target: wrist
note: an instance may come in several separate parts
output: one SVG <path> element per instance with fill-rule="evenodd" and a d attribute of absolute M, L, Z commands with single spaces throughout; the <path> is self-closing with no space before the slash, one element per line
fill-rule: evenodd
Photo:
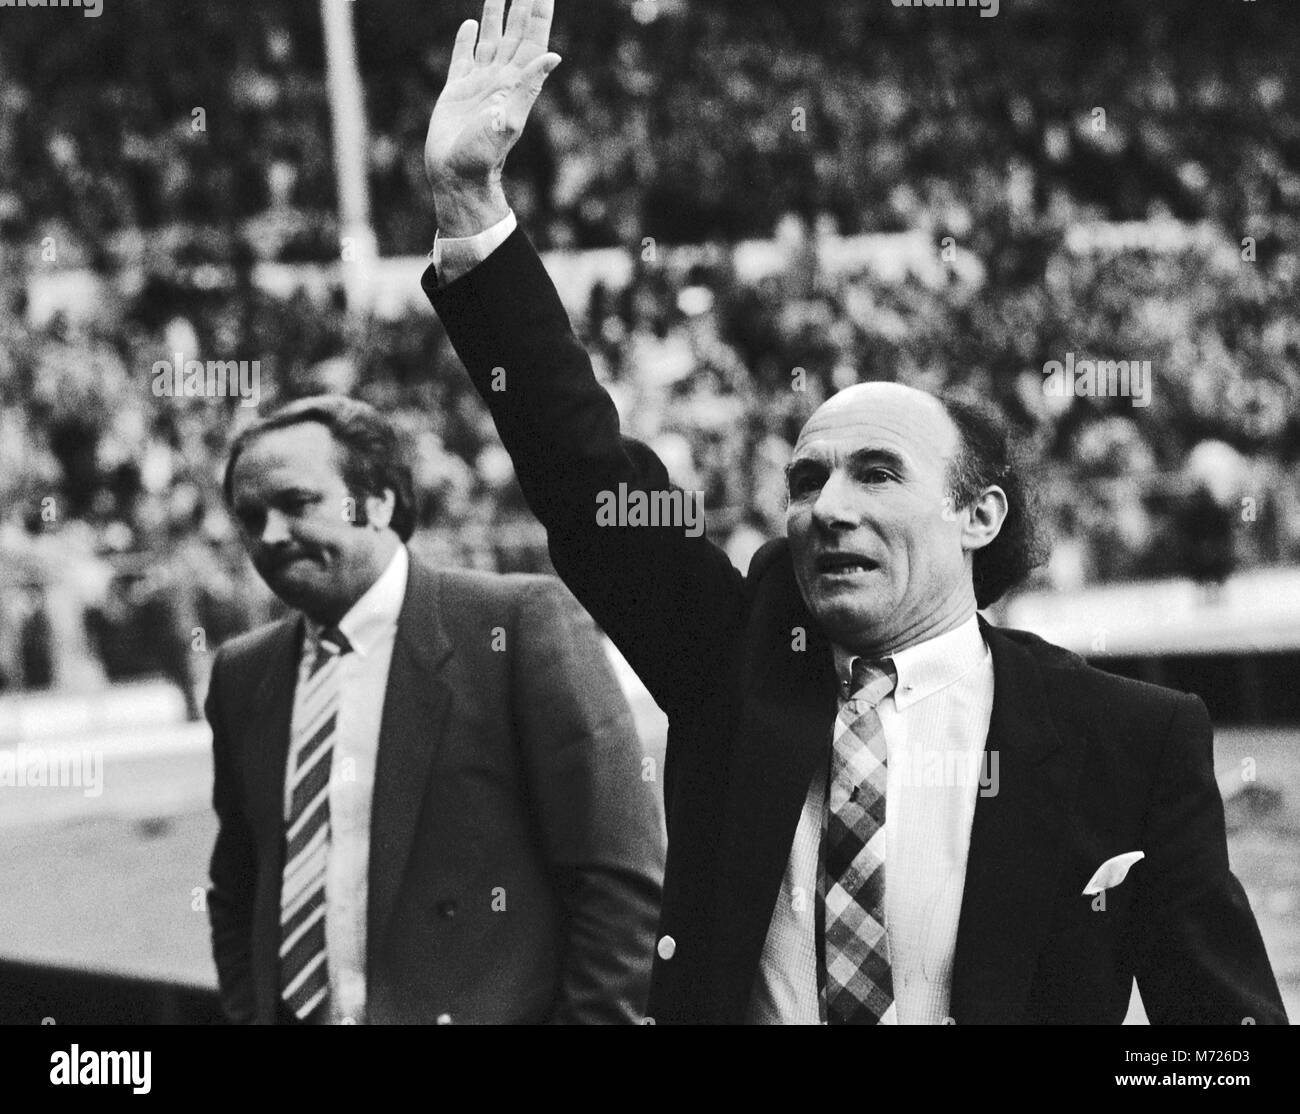
<path fill-rule="evenodd" d="M 510 208 L 499 178 L 471 184 L 461 181 L 433 184 L 433 198 L 438 230 L 442 236 L 456 238 L 476 235 L 498 223 L 509 214 Z"/>

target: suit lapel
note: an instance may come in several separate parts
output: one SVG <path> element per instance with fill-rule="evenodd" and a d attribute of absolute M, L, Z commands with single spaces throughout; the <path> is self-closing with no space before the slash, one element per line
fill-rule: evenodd
<path fill-rule="evenodd" d="M 279 832 L 280 839 L 272 841 L 277 876 L 282 872 L 284 848 L 284 790 L 302 627 L 302 616 L 293 616 L 282 621 L 271 634 L 262 664 L 262 680 L 254 695 L 248 718 L 249 725 L 245 751 L 249 777 L 246 787 L 251 799 L 250 814 L 260 818 L 266 830 Z"/>
<path fill-rule="evenodd" d="M 428 778 L 441 738 L 452 695 L 443 670 L 453 650 L 441 620 L 440 581 L 436 574 L 412 559 L 392 657 L 382 719 L 372 803 L 367 926 L 369 959 L 373 966 L 406 869 Z"/>
<path fill-rule="evenodd" d="M 980 627 L 992 654 L 994 671 L 994 701 L 985 750 L 998 755 L 997 793 L 978 797 L 972 829 L 954 961 L 950 1011 L 957 1024 L 1024 1022 L 1034 966 L 1047 929 L 1053 894 L 1058 882 L 1066 799 L 1077 775 L 1082 748 L 1063 746 L 1050 714 L 1043 679 L 1036 659 L 1024 645 L 981 620 Z"/>
<path fill-rule="evenodd" d="M 717 912 L 720 945 L 715 959 L 722 1019 L 742 1020 L 804 801 L 818 761 L 827 761 L 836 707 L 836 682 L 830 646 L 813 622 L 799 594 L 788 558 L 776 561 L 759 582 L 745 641 L 740 712 L 728 786 Z"/>
<path fill-rule="evenodd" d="M 246 725 L 240 742 L 249 825 L 266 872 L 278 885 L 282 879 L 285 853 L 284 790 L 302 625 L 301 615 L 285 619 L 272 629 L 253 665 L 261 679 L 240 719 Z M 279 900 L 278 891 L 273 901 L 264 904 L 252 934 L 253 948 L 252 966 L 259 1020 L 268 1023 L 273 1019 L 278 996 Z"/>

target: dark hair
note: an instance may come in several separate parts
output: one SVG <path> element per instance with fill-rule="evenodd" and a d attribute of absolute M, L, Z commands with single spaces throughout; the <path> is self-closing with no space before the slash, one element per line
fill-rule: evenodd
<path fill-rule="evenodd" d="M 403 542 L 409 539 L 415 527 L 415 503 L 412 470 L 397 430 L 384 415 L 367 403 L 340 395 L 320 395 L 297 400 L 257 420 L 239 433 L 231 444 L 223 478 L 223 493 L 228 506 L 233 502 L 232 484 L 234 468 L 241 454 L 254 439 L 268 432 L 307 422 L 318 422 L 329 431 L 341 453 L 341 473 L 351 495 L 357 499 L 360 524 L 364 524 L 364 496 L 381 496 L 385 488 L 394 491 L 395 503 L 391 526 Z"/>
<path fill-rule="evenodd" d="M 1002 416 L 987 406 L 964 397 L 942 394 L 938 397 L 959 431 L 960 445 L 948 469 L 948 492 L 957 508 L 968 507 L 990 484 L 999 486 L 1007 496 L 1008 512 L 995 539 L 973 553 L 973 586 L 978 608 L 985 608 L 1000 599 L 1007 591 L 1025 581 L 1031 571 L 1046 559 L 1046 550 L 1039 538 L 1036 520 L 1037 503 L 1036 494 L 1025 463 Z"/>

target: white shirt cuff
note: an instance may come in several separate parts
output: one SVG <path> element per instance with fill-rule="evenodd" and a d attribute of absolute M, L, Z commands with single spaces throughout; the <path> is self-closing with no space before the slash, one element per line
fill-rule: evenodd
<path fill-rule="evenodd" d="M 469 237 L 443 237 L 440 232 L 435 236 L 434 247 L 429 254 L 435 268 L 439 286 L 446 286 L 462 277 L 492 254 L 517 228 L 516 217 L 512 210 L 494 226 Z"/>

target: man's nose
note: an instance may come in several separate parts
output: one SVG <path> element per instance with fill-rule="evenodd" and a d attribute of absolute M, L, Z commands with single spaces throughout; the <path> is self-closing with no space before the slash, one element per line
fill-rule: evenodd
<path fill-rule="evenodd" d="M 274 545 L 288 541 L 290 537 L 287 517 L 275 509 L 268 509 L 266 519 L 259 539 L 262 545 Z"/>
<path fill-rule="evenodd" d="M 842 470 L 835 470 L 825 481 L 814 504 L 812 512 L 814 519 L 819 526 L 829 529 L 852 528 L 859 524 L 860 512 L 856 505 L 857 489 L 851 479 Z"/>

